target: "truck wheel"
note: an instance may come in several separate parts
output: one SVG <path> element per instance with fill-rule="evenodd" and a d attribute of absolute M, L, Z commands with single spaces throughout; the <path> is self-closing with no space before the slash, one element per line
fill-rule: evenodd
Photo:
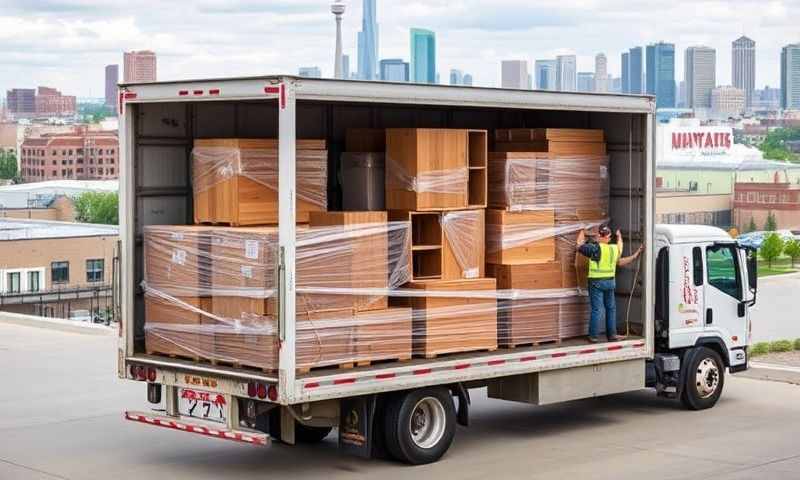
<path fill-rule="evenodd" d="M 713 407 L 720 397 L 723 389 L 725 376 L 725 366 L 718 353 L 706 347 L 700 347 L 688 366 L 681 399 L 684 406 L 691 410 L 701 410 Z"/>
<path fill-rule="evenodd" d="M 387 403 L 385 417 L 385 435 L 387 450 L 396 459 L 412 465 L 427 464 L 437 461 L 448 449 L 454 437 L 456 415 L 453 399 L 449 390 L 441 387 L 431 387 L 401 393 L 389 398 Z"/>

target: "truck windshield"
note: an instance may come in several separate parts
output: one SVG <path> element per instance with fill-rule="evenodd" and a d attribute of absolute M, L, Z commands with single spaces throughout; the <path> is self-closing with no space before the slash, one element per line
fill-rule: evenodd
<path fill-rule="evenodd" d="M 735 246 L 731 245 L 715 245 L 707 247 L 706 258 L 708 281 L 710 285 L 737 299 L 741 299 L 741 284 L 736 253 Z"/>

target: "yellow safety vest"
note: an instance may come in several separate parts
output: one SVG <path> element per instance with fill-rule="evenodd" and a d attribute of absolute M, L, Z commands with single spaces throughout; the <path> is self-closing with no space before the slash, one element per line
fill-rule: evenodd
<path fill-rule="evenodd" d="M 616 244 L 612 244 L 600 243 L 600 261 L 589 260 L 588 279 L 607 279 L 616 277 L 615 276 L 618 257 L 619 252 Z"/>

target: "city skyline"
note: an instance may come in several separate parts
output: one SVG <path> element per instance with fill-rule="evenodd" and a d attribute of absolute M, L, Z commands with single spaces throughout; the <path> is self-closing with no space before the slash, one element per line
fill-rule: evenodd
<path fill-rule="evenodd" d="M 300 0 L 284 5 L 254 7 L 246 4 L 180 8 L 180 17 L 192 16 L 197 23 L 167 29 L 165 21 L 172 6 L 164 6 L 158 17 L 140 13 L 121 13 L 100 3 L 94 8 L 57 9 L 39 5 L 37 24 L 30 21 L 33 10 L 24 3 L 14 4 L 4 13 L 8 28 L 0 36 L 11 38 L 4 47 L 15 49 L 3 62 L 7 67 L 0 74 L 0 89 L 21 88 L 18 78 L 29 78 L 28 84 L 56 84 L 61 90 L 82 97 L 103 97 L 103 65 L 121 62 L 121 51 L 151 49 L 159 53 L 159 80 L 296 72 L 300 65 L 319 65 L 324 76 L 333 76 L 332 24 L 327 3 Z M 780 85 L 780 48 L 800 40 L 789 18 L 789 1 L 770 2 L 765 8 L 754 9 L 738 8 L 725 13 L 709 12 L 708 18 L 693 18 L 691 22 L 669 22 L 669 13 L 653 2 L 654 8 L 647 10 L 646 18 L 659 19 L 648 31 L 630 30 L 619 36 L 612 15 L 624 2 L 610 1 L 606 7 L 579 8 L 576 2 L 559 2 L 551 15 L 532 15 L 536 10 L 555 2 L 500 1 L 497 5 L 521 9 L 522 14 L 502 15 L 472 0 L 454 7 L 442 1 L 432 0 L 422 5 L 415 3 L 403 8 L 389 2 L 379 3 L 377 22 L 380 26 L 380 58 L 408 58 L 408 30 L 415 26 L 437 32 L 437 70 L 444 79 L 451 68 L 474 72 L 475 85 L 500 86 L 500 58 L 523 58 L 531 65 L 539 58 L 554 58 L 560 54 L 576 54 L 577 71 L 593 71 L 595 54 L 603 52 L 608 56 L 608 75 L 616 77 L 620 71 L 619 54 L 633 45 L 646 45 L 662 39 L 676 45 L 676 79 L 683 78 L 683 51 L 692 44 L 707 44 L 718 51 L 717 76 L 719 85 L 731 84 L 731 42 L 743 34 L 757 41 L 756 56 L 758 60 L 756 89 Z M 362 9 L 361 0 L 351 0 L 343 23 L 344 53 L 351 57 L 351 70 L 355 70 L 357 32 L 361 29 Z M 299 36 L 308 39 L 290 59 L 271 48 L 253 51 L 252 42 L 272 46 Z M 209 19 L 226 28 L 215 30 L 206 42 L 196 30 Z M 248 27 L 238 28 L 243 15 L 260 19 Z M 34 37 L 59 38 L 52 47 L 37 42 Z M 592 24 L 596 32 L 587 33 L 585 27 Z M 554 28 L 563 34 L 553 36 Z"/>

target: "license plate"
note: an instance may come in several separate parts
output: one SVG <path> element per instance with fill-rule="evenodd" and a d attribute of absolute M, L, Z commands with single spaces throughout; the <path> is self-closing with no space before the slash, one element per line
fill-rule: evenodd
<path fill-rule="evenodd" d="M 226 424 L 227 401 L 225 396 L 221 394 L 186 388 L 179 388 L 179 412 L 181 415 Z"/>

